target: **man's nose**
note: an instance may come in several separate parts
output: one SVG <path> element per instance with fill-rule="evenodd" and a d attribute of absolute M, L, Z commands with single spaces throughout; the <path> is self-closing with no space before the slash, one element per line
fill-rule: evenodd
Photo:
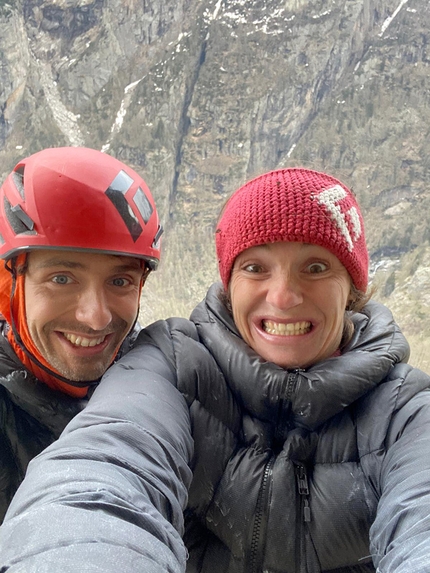
<path fill-rule="evenodd" d="M 94 287 L 89 287 L 80 293 L 77 304 L 76 313 L 76 319 L 90 328 L 99 331 L 104 330 L 112 322 L 112 315 L 106 295 L 102 289 Z"/>
<path fill-rule="evenodd" d="M 303 302 L 302 290 L 298 279 L 290 274 L 280 273 L 269 282 L 266 300 L 277 309 L 284 310 L 297 306 Z"/>

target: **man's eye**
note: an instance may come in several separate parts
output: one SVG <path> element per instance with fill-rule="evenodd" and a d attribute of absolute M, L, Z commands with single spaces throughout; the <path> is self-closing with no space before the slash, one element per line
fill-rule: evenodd
<path fill-rule="evenodd" d="M 308 266 L 308 272 L 312 274 L 316 274 L 321 273 L 327 270 L 328 266 L 324 263 L 320 262 L 316 262 L 311 264 Z"/>
<path fill-rule="evenodd" d="M 71 280 L 67 275 L 57 275 L 52 278 L 52 282 L 62 285 L 68 284 Z"/>
<path fill-rule="evenodd" d="M 112 285 L 118 287 L 122 287 L 127 286 L 131 284 L 131 281 L 125 278 L 121 278 L 123 277 L 119 278 L 116 278 L 112 280 Z"/>

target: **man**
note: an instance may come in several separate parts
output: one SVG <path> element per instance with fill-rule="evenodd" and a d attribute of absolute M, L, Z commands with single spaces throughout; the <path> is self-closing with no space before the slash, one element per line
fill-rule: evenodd
<path fill-rule="evenodd" d="M 71 418 L 84 408 L 94 386 L 112 362 L 130 348 L 138 315 L 141 289 L 150 271 L 157 267 L 160 255 L 159 240 L 162 231 L 153 199 L 143 179 L 120 161 L 96 150 L 81 148 L 54 148 L 41 151 L 19 162 L 0 188 L 0 267 L 0 352 L 0 521 L 2 521 L 10 501 L 23 478 L 29 461 L 57 438 Z"/>

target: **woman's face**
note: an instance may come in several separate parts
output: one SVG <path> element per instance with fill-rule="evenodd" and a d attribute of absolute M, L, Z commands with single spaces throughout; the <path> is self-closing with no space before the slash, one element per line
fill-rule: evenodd
<path fill-rule="evenodd" d="M 306 368 L 333 355 L 339 347 L 343 330 L 345 309 L 350 299 L 351 279 L 346 269 L 332 253 L 323 247 L 302 243 L 280 242 L 249 248 L 241 253 L 234 262 L 229 286 L 234 320 L 240 333 L 249 346 L 266 360 L 285 368 Z"/>

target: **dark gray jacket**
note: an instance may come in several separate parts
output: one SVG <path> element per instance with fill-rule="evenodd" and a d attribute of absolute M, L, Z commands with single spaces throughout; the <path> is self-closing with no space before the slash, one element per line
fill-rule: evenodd
<path fill-rule="evenodd" d="M 10 502 L 25 474 L 29 461 L 57 439 L 71 419 L 87 405 L 88 398 L 77 399 L 51 389 L 45 384 L 37 380 L 20 362 L 6 338 L 6 323 L 0 319 L 0 524 L 3 519 Z M 129 350 L 141 327 L 136 327 L 122 345 L 121 356 Z"/>
<path fill-rule="evenodd" d="M 185 555 L 179 536 L 183 534 L 190 554 L 187 571 L 207 573 L 302 573 L 337 572 L 425 573 L 430 569 L 430 377 L 401 362 L 408 357 L 408 346 L 386 307 L 371 302 L 355 319 L 355 335 L 342 356 L 330 358 L 304 371 L 286 371 L 261 359 L 241 339 L 214 286 L 192 316 L 193 323 L 178 319 L 156 323 L 140 334 L 138 346 L 108 373 L 84 412 L 73 420 L 63 437 L 30 465 L 29 478 L 25 480 L 0 531 L 0 564 L 13 573 L 66 570 L 73 560 L 76 570 L 116 572 L 120 563 L 111 557 L 119 551 L 122 573 L 183 572 Z M 27 530 L 34 532 L 30 544 L 24 542 Z M 194 474 L 189 488 L 189 464 Z M 190 431 L 195 441 L 192 456 Z M 180 508 L 185 508 L 185 529 Z"/>

